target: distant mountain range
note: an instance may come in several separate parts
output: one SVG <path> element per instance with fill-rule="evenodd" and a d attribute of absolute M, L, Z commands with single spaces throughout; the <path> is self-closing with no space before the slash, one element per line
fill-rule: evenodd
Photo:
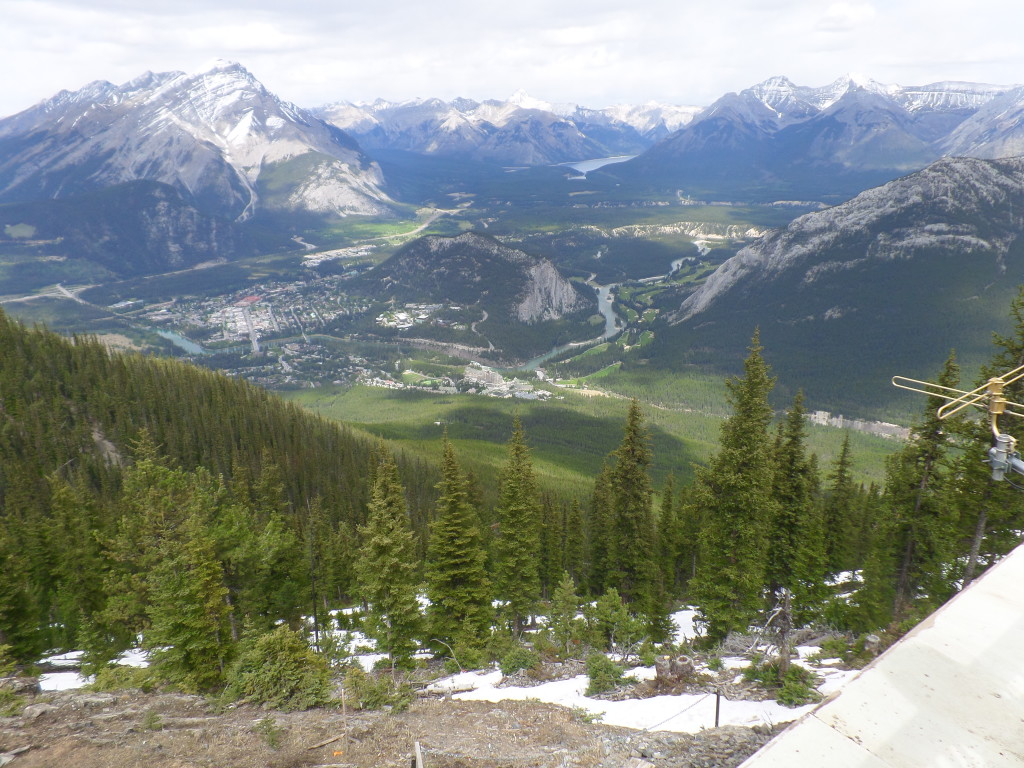
<path fill-rule="evenodd" d="M 483 164 L 492 169 L 488 200 L 509 200 L 496 191 L 507 178 L 518 184 L 515 200 L 534 200 L 530 185 L 559 183 L 563 176 L 503 174 L 502 166 L 547 165 L 610 155 L 636 154 L 636 158 L 589 172 L 590 190 L 613 189 L 617 200 L 654 196 L 743 201 L 809 200 L 841 202 L 868 188 L 922 168 L 946 155 L 994 159 L 1024 153 L 1024 88 L 955 82 L 908 87 L 844 78 L 820 89 L 801 86 L 776 76 L 738 93 L 725 95 L 705 109 L 654 104 L 597 109 L 540 102 L 520 92 L 506 101 L 422 100 L 355 105 L 343 102 L 312 110 L 301 109 L 272 94 L 238 63 L 218 62 L 201 74 L 148 73 L 120 86 L 100 81 L 75 92 L 64 91 L 21 113 L 0 120 L 0 218 L 4 224 L 24 224 L 16 236 L 0 230 L 0 245 L 52 259 L 84 258 L 114 276 L 174 269 L 280 246 L 309 222 L 344 216 L 390 217 L 401 213 L 401 202 L 420 204 L 419 193 L 440 197 L 437 169 Z M 407 167 L 401 183 L 391 186 L 373 155 L 388 153 L 386 164 L 397 173 L 409 158 L 432 158 Z M 474 177 L 467 172 L 446 188 L 472 196 Z"/>
<path fill-rule="evenodd" d="M 370 104 L 337 103 L 320 108 L 314 112 L 353 136 L 367 149 L 396 149 L 443 156 L 461 156 L 480 161 L 512 165 L 554 164 L 599 157 L 640 153 L 693 119 L 701 108 L 656 104 L 590 109 L 576 105 L 554 105 L 531 98 L 523 92 L 518 92 L 506 101 L 457 99 L 449 102 L 438 99 L 420 99 L 398 103 L 379 100 Z"/>
<path fill-rule="evenodd" d="M 624 178 L 680 186 L 685 194 L 773 200 L 790 196 L 839 201 L 869 187 L 923 167 L 945 155 L 1000 157 L 1024 152 L 1024 88 L 956 82 L 904 87 L 845 77 L 823 88 L 800 87 L 783 77 L 774 77 L 743 91 L 725 95 L 697 115 L 690 123 L 629 163 L 620 164 L 605 172 Z"/>
<path fill-rule="evenodd" d="M 383 172 L 366 152 L 392 150 L 515 166 L 547 165 L 615 155 L 638 155 L 634 160 L 606 167 L 600 173 L 619 179 L 677 188 L 686 196 L 836 199 L 924 166 L 944 155 L 996 158 L 1024 152 L 1024 88 L 951 82 L 908 88 L 845 77 L 819 89 L 801 86 L 776 76 L 739 93 L 725 95 L 707 108 L 650 104 L 597 109 L 541 102 L 521 92 L 504 101 L 422 99 L 406 102 L 338 103 L 311 110 L 300 109 L 272 94 L 238 63 L 220 62 L 201 74 L 148 73 L 120 86 L 98 80 L 75 92 L 64 91 L 17 115 L 0 120 L 0 203 L 66 198 L 141 179 L 169 184 L 202 213 L 241 222 L 275 213 L 388 216 L 395 210 Z"/>

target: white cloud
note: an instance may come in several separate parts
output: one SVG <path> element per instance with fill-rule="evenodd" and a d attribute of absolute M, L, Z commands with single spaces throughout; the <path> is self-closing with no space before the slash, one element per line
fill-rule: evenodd
<path fill-rule="evenodd" d="M 812 0 L 720 0 L 716 3 L 642 0 L 622 4 L 621 0 L 523 0 L 500 4 L 466 0 L 377 0 L 376 4 L 310 0 L 296 7 L 271 0 L 100 0 L 3 0 L 3 22 L 0 26 L 0 66 L 8 76 L 0 93 L 0 116 L 20 110 L 64 88 L 75 89 L 96 78 L 123 83 L 144 71 L 195 70 L 214 57 L 238 60 L 281 97 L 309 107 L 331 101 L 440 96 L 505 97 L 520 87 L 545 100 L 595 105 L 653 100 L 700 105 L 779 73 L 806 85 L 822 85 L 851 70 L 881 81 L 914 84 L 949 78 L 1011 84 L 1024 79 L 1024 49 L 1017 36 L 1024 23 L 1024 4 L 1017 0 L 976 0 L 967 14 L 961 0 L 843 0 L 823 3 Z"/>
<path fill-rule="evenodd" d="M 817 22 L 816 29 L 828 32 L 849 32 L 870 22 L 876 18 L 877 14 L 875 7 L 869 3 L 860 3 L 840 2 L 830 4 Z"/>

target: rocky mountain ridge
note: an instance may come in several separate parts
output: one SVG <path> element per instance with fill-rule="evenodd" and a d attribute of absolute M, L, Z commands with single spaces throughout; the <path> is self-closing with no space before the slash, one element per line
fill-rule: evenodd
<path fill-rule="evenodd" d="M 784 229 L 773 231 L 731 257 L 683 302 L 674 320 L 682 322 L 700 314 L 749 282 L 763 286 L 784 274 L 801 273 L 801 285 L 813 288 L 815 282 L 873 260 L 910 260 L 931 249 L 951 250 L 987 259 L 993 272 L 1006 272 L 1004 258 L 1024 227 L 1024 213 L 1011 204 L 1024 194 L 1024 157 L 991 162 L 969 158 L 945 158 L 919 172 L 864 192 L 844 204 L 800 216 Z M 832 258 L 831 253 L 839 244 L 848 258 Z"/>
<path fill-rule="evenodd" d="M 246 221 L 262 209 L 295 210 L 349 214 L 388 215 L 391 205 L 380 169 L 363 154 L 354 140 L 309 113 L 274 96 L 240 64 L 219 61 L 206 71 L 191 75 L 178 72 L 148 73 L 120 86 L 97 81 L 76 92 L 64 91 L 23 112 L 0 121 L 0 202 L 63 198 L 137 180 L 157 181 L 174 187 L 205 212 Z"/>

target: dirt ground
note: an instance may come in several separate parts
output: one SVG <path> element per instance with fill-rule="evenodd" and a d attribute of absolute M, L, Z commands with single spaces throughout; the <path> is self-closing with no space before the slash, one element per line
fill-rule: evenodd
<path fill-rule="evenodd" d="M 588 723 L 576 713 L 560 707 L 532 702 L 465 702 L 437 699 L 419 699 L 405 712 L 343 712 L 340 708 L 285 713 L 244 705 L 218 711 L 212 703 L 195 696 L 125 692 L 111 694 L 71 691 L 37 696 L 19 717 L 0 718 L 0 764 L 16 768 L 283 768 L 377 768 L 409 766 L 415 743 L 420 742 L 426 768 L 547 767 L 608 768 L 633 764 L 685 768 L 736 765 L 768 738 L 768 733 L 725 727 L 698 735 L 646 733 Z"/>

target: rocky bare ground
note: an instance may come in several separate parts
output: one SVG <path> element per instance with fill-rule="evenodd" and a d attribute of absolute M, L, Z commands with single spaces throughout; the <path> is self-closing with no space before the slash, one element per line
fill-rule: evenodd
<path fill-rule="evenodd" d="M 441 699 L 419 699 L 405 712 L 353 712 L 336 708 L 284 713 L 247 705 L 223 708 L 201 697 L 166 693 L 71 691 L 27 696 L 23 713 L 0 720 L 0 767 L 6 756 L 11 768 L 51 768 L 64 765 L 79 768 L 298 768 L 302 767 L 373 768 L 409 765 L 415 743 L 420 743 L 426 768 L 542 767 L 603 768 L 650 765 L 659 768 L 727 768 L 738 765 L 771 737 L 770 730 L 729 727 L 707 730 L 695 735 L 636 731 L 587 722 L 580 714 L 564 708 L 532 702 L 464 702 Z"/>

